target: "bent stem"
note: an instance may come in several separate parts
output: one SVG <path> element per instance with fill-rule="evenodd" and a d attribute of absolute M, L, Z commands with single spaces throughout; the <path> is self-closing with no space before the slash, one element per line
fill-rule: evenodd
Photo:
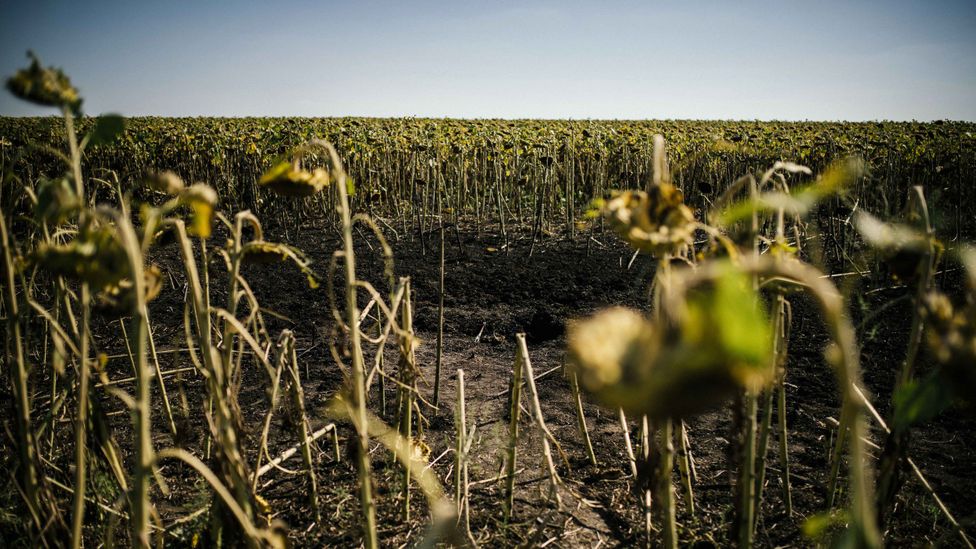
<path fill-rule="evenodd" d="M 15 395 L 15 412 L 17 416 L 15 423 L 18 450 L 21 463 L 21 483 L 25 502 L 32 517 L 35 526 L 39 531 L 42 527 L 41 490 L 37 464 L 37 449 L 30 414 L 31 409 L 28 388 L 28 372 L 25 360 L 19 309 L 15 287 L 15 267 L 11 251 L 11 243 L 4 214 L 0 210 L 0 239 L 2 237 L 3 263 L 5 275 L 7 319 L 5 363 L 11 368 L 10 375 Z M 9 351 L 13 346 L 13 358 Z"/>
<path fill-rule="evenodd" d="M 342 165 L 334 148 L 323 141 L 316 141 L 312 143 L 325 149 L 332 161 L 333 169 L 337 172 L 336 185 L 338 191 L 342 228 L 345 272 L 346 276 L 346 321 L 349 331 L 349 340 L 352 364 L 351 395 L 351 403 L 355 416 L 357 464 L 360 489 L 360 499 L 363 524 L 364 542 L 367 549 L 375 549 L 378 545 L 376 514 L 371 485 L 371 470 L 368 449 L 367 413 L 366 406 L 364 361 L 362 350 L 361 335 L 358 327 L 359 311 L 357 301 L 356 268 L 351 216 L 346 178 Z"/>

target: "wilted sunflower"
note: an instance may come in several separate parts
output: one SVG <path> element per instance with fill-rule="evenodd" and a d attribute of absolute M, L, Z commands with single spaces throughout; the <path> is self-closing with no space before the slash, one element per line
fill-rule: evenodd
<path fill-rule="evenodd" d="M 960 305 L 954 305 L 946 295 L 936 291 L 930 292 L 924 300 L 922 309 L 926 322 L 926 341 L 931 352 L 942 365 L 942 374 L 949 383 L 951 392 L 971 404 L 976 404 L 976 354 L 976 288 L 970 287 L 966 301 Z"/>
<path fill-rule="evenodd" d="M 695 227 L 693 212 L 683 203 L 683 193 L 676 187 L 668 183 L 663 183 L 652 187 L 649 193 L 641 191 L 624 191 L 616 194 L 604 205 L 603 214 L 615 232 L 636 249 L 655 254 L 675 253 L 692 242 Z"/>
<path fill-rule="evenodd" d="M 43 67 L 34 52 L 27 52 L 31 60 L 31 64 L 28 68 L 19 70 L 7 80 L 6 87 L 12 94 L 22 99 L 42 106 L 65 107 L 76 113 L 80 110 L 82 100 L 79 95 L 77 89 L 72 86 L 69 78 L 64 74 L 62 70 L 51 67 Z"/>
<path fill-rule="evenodd" d="M 148 175 L 146 182 L 147 186 L 151 189 L 171 196 L 175 196 L 183 192 L 186 186 L 183 180 L 176 173 L 168 171 L 155 172 Z"/>
<path fill-rule="evenodd" d="M 654 324 L 635 311 L 618 307 L 605 310 L 588 319 L 571 323 L 568 332 L 568 363 L 577 374 L 583 387 L 605 405 L 656 418 L 691 416 L 716 406 L 740 389 L 755 391 L 770 382 L 774 375 L 772 356 L 772 329 L 746 277 L 731 269 L 706 286 L 690 291 L 671 323 Z"/>
<path fill-rule="evenodd" d="M 79 211 L 82 206 L 69 180 L 63 177 L 56 179 L 41 179 L 37 188 L 37 204 L 35 210 L 35 214 L 38 219 L 54 224 L 62 223 Z"/>
<path fill-rule="evenodd" d="M 243 262 L 253 264 L 267 264 L 285 261 L 294 255 L 294 250 L 283 244 L 258 240 L 245 243 L 241 249 Z"/>
<path fill-rule="evenodd" d="M 330 177 L 328 171 L 322 168 L 316 168 L 310 172 L 299 168 L 296 163 L 286 160 L 276 164 L 260 178 L 259 185 L 270 189 L 280 195 L 294 197 L 304 197 L 316 194 L 330 183 Z"/>
<path fill-rule="evenodd" d="M 106 224 L 100 224 L 96 226 L 86 225 L 71 242 L 61 245 L 42 244 L 33 255 L 36 264 L 53 274 L 86 282 L 91 285 L 93 289 L 98 290 L 114 285 L 129 275 L 130 270 L 127 256 L 115 228 Z"/>
<path fill-rule="evenodd" d="M 115 284 L 104 288 L 96 297 L 100 306 L 115 311 L 130 311 L 135 303 L 132 279 L 126 278 L 120 280 Z M 157 265 L 149 265 L 144 270 L 144 298 L 147 303 L 155 299 L 160 293 L 162 289 L 162 272 Z"/>
<path fill-rule="evenodd" d="M 267 264 L 290 261 L 296 265 L 306 276 L 310 287 L 314 289 L 318 287 L 318 276 L 309 266 L 309 261 L 299 249 L 283 244 L 258 240 L 245 243 L 241 249 L 241 259 L 243 263 L 252 264 Z"/>

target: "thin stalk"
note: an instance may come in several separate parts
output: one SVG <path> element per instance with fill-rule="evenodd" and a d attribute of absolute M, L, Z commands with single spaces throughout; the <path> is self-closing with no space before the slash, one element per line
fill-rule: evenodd
<path fill-rule="evenodd" d="M 754 532 L 761 510 L 766 472 L 766 458 L 768 451 L 768 441 L 771 428 L 772 410 L 774 405 L 773 400 L 775 388 L 770 388 L 765 393 L 765 398 L 763 402 L 759 440 L 757 448 L 756 465 L 757 471 L 755 476 L 756 480 L 754 488 L 754 514 L 752 527 Z M 776 310 L 773 322 L 773 367 L 777 373 L 777 379 L 782 382 L 786 356 L 785 341 L 785 300 L 782 294 L 777 294 L 776 301 Z"/>
<path fill-rule="evenodd" d="M 678 459 L 679 471 L 683 488 L 685 493 L 686 505 L 690 516 L 694 519 L 695 511 L 693 484 L 694 474 L 689 442 L 685 423 L 682 419 L 679 423 L 680 430 L 678 434 L 680 442 L 680 448 L 678 452 Z"/>
<path fill-rule="evenodd" d="M 435 375 L 432 402 L 435 408 L 439 406 L 440 383 L 443 354 L 444 332 L 444 303 L 445 281 L 445 232 L 443 216 L 442 199 L 439 193 L 438 204 L 438 211 L 440 219 L 439 235 L 440 239 L 439 246 L 439 275 L 438 300 L 438 330 L 436 346 Z"/>
<path fill-rule="evenodd" d="M 413 330 L 412 321 L 412 308 L 411 285 L 408 277 L 404 284 L 404 299 L 401 311 L 401 322 L 404 335 L 401 345 L 400 378 L 401 383 L 399 387 L 401 395 L 400 431 L 412 451 L 414 447 L 413 434 L 413 416 L 416 385 Z M 407 460 L 403 465 L 403 471 L 402 486 L 403 500 L 402 516 L 404 521 L 410 521 L 410 484 L 412 460 Z"/>
<path fill-rule="evenodd" d="M 766 471 L 766 457 L 768 452 L 769 436 L 771 429 L 772 412 L 774 404 L 774 388 L 770 388 L 765 391 L 760 414 L 759 437 L 757 445 L 755 483 L 753 490 L 754 503 L 753 507 L 754 511 L 752 528 L 754 532 L 760 516 L 764 490 Z"/>
<path fill-rule="evenodd" d="M 302 456 L 309 480 L 310 486 L 308 495 L 316 523 L 322 520 L 318 503 L 318 487 L 312 451 L 312 442 L 310 438 L 303 390 L 301 384 L 295 347 L 295 338 L 290 333 L 287 343 L 288 353 L 290 357 L 289 372 L 292 383 L 292 393 L 293 403 L 301 417 L 299 428 Z"/>
<path fill-rule="evenodd" d="M 654 493 L 659 487 L 661 481 L 660 462 L 656 471 L 652 468 L 654 464 L 652 459 L 660 459 L 660 452 L 655 456 L 652 451 L 652 428 L 647 416 L 643 415 L 641 419 L 640 438 L 640 452 L 641 462 L 645 470 L 650 470 L 648 486 L 643 483 L 639 485 L 642 497 L 641 503 L 643 508 L 645 537 L 645 546 L 650 548 L 652 544 L 653 526 L 653 505 Z"/>
<path fill-rule="evenodd" d="M 39 530 L 42 526 L 41 513 L 41 489 L 36 460 L 37 454 L 30 414 L 31 409 L 29 397 L 27 368 L 24 353 L 19 309 L 15 287 L 15 268 L 11 251 L 11 243 L 4 214 L 0 210 L 0 237 L 2 241 L 7 306 L 6 355 L 5 362 L 11 369 L 10 376 L 15 395 L 15 403 L 14 410 L 16 414 L 15 428 L 20 461 L 21 483 L 25 501 L 34 523 Z M 9 355 L 13 345 L 13 358 Z"/>
<path fill-rule="evenodd" d="M 746 422 L 742 456 L 740 465 L 739 492 L 739 521 L 738 546 L 744 548 L 751 547 L 753 542 L 753 529 L 755 505 L 754 495 L 755 481 L 754 477 L 755 465 L 756 421 L 757 407 L 756 396 L 747 392 L 744 397 L 745 403 Z"/>
<path fill-rule="evenodd" d="M 662 515 L 664 535 L 663 547 L 677 548 L 676 510 L 674 500 L 674 489 L 672 481 L 673 459 L 674 452 L 673 443 L 673 422 L 670 418 L 662 422 L 660 431 L 661 443 L 660 467 L 658 493 L 658 512 Z"/>
<path fill-rule="evenodd" d="M 624 437 L 625 445 L 625 449 L 627 454 L 630 467 L 631 477 L 636 480 L 638 477 L 638 473 L 636 459 L 630 434 L 630 431 L 627 418 L 622 408 L 618 408 L 618 420 Z"/>
<path fill-rule="evenodd" d="M 90 373 L 88 356 L 90 343 L 88 335 L 90 318 L 91 300 L 90 286 L 85 282 L 81 286 L 81 301 L 82 317 L 79 365 L 78 396 L 75 427 L 75 473 L 74 482 L 75 486 L 72 509 L 72 549 L 79 549 L 83 543 L 83 526 L 86 488 L 87 480 L 87 462 L 86 458 L 87 426 L 89 399 L 89 383 Z"/>
<path fill-rule="evenodd" d="M 149 547 L 149 517 L 151 512 L 151 504 L 149 498 L 149 481 L 154 460 L 151 433 L 151 387 L 152 373 L 148 366 L 146 349 L 148 334 L 144 266 L 142 254 L 138 239 L 129 219 L 120 217 L 117 221 L 118 230 L 129 262 L 129 268 L 132 278 L 134 301 L 132 312 L 132 329 L 130 333 L 130 346 L 134 353 L 137 382 L 136 390 L 134 422 L 135 444 L 135 463 L 132 487 L 132 511 L 133 543 L 142 547 Z"/>
<path fill-rule="evenodd" d="M 365 372 L 360 333 L 357 325 L 359 316 L 357 297 L 355 252 L 353 244 L 353 231 L 345 173 L 342 169 L 334 149 L 330 149 L 338 176 L 336 183 L 339 195 L 343 237 L 344 259 L 346 279 L 346 322 L 350 331 L 349 336 L 352 359 L 351 400 L 357 421 L 355 421 L 358 477 L 360 488 L 360 498 L 363 523 L 364 545 L 369 549 L 378 548 L 376 513 L 372 495 L 371 480 L 371 469 L 369 461 L 366 400 L 365 389 Z"/>
<path fill-rule="evenodd" d="M 519 432 L 519 421 L 521 410 L 520 402 L 522 383 L 522 351 L 521 346 L 517 346 L 510 393 L 509 416 L 509 431 L 506 466 L 505 471 L 506 484 L 505 489 L 505 497 L 503 501 L 503 510 L 504 520 L 507 524 L 513 512 L 515 475 L 517 460 L 517 444 Z"/>
<path fill-rule="evenodd" d="M 783 491 L 783 499 L 785 503 L 785 511 L 788 517 L 792 515 L 792 498 L 790 474 L 789 459 L 786 412 L 786 400 L 785 387 L 782 383 L 777 389 L 777 415 L 779 431 L 779 446 L 780 472 Z"/>
<path fill-rule="evenodd" d="M 581 392 L 579 388 L 577 376 L 574 373 L 569 376 L 577 413 L 578 427 L 581 436 L 584 440 L 585 446 L 590 463 L 595 466 L 598 465 L 588 430 L 582 401 Z"/>
<path fill-rule="evenodd" d="M 163 400 L 171 433 L 174 438 L 178 437 L 178 432 L 169 400 L 162 371 L 159 363 L 151 327 L 148 330 L 148 338 L 150 353 L 152 357 L 153 365 L 157 382 L 160 388 L 160 392 Z M 151 325 L 147 317 L 147 326 Z"/>
<path fill-rule="evenodd" d="M 455 496 L 458 506 L 459 520 L 463 520 L 466 534 L 470 536 L 469 478 L 468 473 L 468 453 L 471 442 L 467 437 L 467 427 L 465 397 L 464 374 L 463 369 L 457 369 L 458 382 L 457 389 L 457 414 L 456 418 L 457 438 L 455 475 Z"/>
<path fill-rule="evenodd" d="M 905 360 L 902 365 L 893 395 L 911 379 L 920 346 L 924 324 L 921 312 L 921 308 L 925 297 L 931 286 L 936 257 L 935 251 L 931 240 L 933 232 L 929 218 L 928 210 L 922 187 L 916 185 L 913 189 L 916 207 L 922 217 L 925 234 L 928 240 L 924 256 L 919 268 L 919 277 L 914 304 L 914 310 L 907 354 Z"/>
<path fill-rule="evenodd" d="M 557 508 L 562 509 L 562 501 L 559 489 L 560 479 L 555 467 L 550 444 L 550 440 L 555 441 L 544 420 L 535 383 L 534 375 L 525 340 L 525 334 L 521 333 L 516 334 L 516 340 L 522 356 L 522 366 L 525 370 L 524 375 L 526 379 L 533 410 L 533 415 L 542 434 L 543 451 L 544 459 L 547 469 L 550 482 L 550 497 L 555 501 Z"/>

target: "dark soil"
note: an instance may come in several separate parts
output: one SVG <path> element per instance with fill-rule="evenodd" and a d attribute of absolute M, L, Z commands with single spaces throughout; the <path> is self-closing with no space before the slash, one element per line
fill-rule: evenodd
<path fill-rule="evenodd" d="M 465 370 L 467 418 L 477 428 L 471 463 L 471 530 L 480 546 L 633 546 L 645 543 L 643 516 L 632 484 L 617 413 L 586 402 L 584 406 L 598 465 L 588 464 L 568 383 L 557 369 L 537 382 L 546 422 L 568 456 L 571 469 L 560 463 L 562 510 L 549 503 L 540 433 L 523 414 L 514 518 L 502 524 L 502 482 L 489 481 L 501 473 L 507 436 L 507 395 L 515 353 L 515 333 L 525 331 L 536 375 L 563 364 L 565 321 L 617 303 L 645 309 L 654 263 L 641 255 L 628 267 L 633 253 L 610 235 L 548 238 L 533 245 L 528 237 L 505 240 L 494 234 L 459 234 L 448 230 L 446 248 L 445 335 L 440 410 L 424 409 L 429 423 L 424 434 L 437 473 L 452 492 L 454 427 L 457 368 Z M 827 337 L 810 303 L 795 295 L 787 380 L 790 463 L 793 515 L 785 515 L 776 432 L 770 435 L 766 484 L 757 533 L 758 547 L 811 545 L 801 532 L 805 519 L 825 511 L 830 417 L 838 417 L 839 402 L 834 377 L 822 357 Z M 343 382 L 328 347 L 334 340 L 326 288 L 309 289 L 302 274 L 289 265 L 249 266 L 243 270 L 261 305 L 273 339 L 284 327 L 295 331 L 305 395 L 313 429 L 329 422 L 323 406 Z M 345 445 L 352 430 L 346 425 L 339 427 L 341 454 L 336 462 L 328 437 L 321 439 L 316 457 L 322 521 L 315 524 L 307 502 L 307 477 L 273 470 L 261 478 L 260 491 L 274 518 L 287 524 L 290 537 L 299 546 L 357 546 L 360 539 L 355 469 Z M 727 407 L 687 421 L 696 471 L 694 517 L 689 514 L 680 487 L 676 486 L 680 544 L 729 546 L 735 470 L 728 457 L 732 413 Z M 914 432 L 911 454 L 935 490 L 964 527 L 976 532 L 976 433 L 972 417 L 952 411 Z M 423 394 L 431 400 L 438 321 L 438 240 L 435 232 L 423 244 L 418 237 L 391 238 L 397 276 L 411 276 L 415 299 L 415 327 L 423 343 L 416 355 L 424 376 Z M 907 300 L 859 329 L 865 382 L 883 416 L 895 373 L 904 355 L 911 311 Z M 959 545 L 959 541 L 919 482 L 907 482 L 886 538 L 894 546 Z M 387 452 L 377 445 L 372 452 L 382 543 L 389 546 L 409 545 L 423 537 L 427 523 L 426 509 L 419 492 L 410 522 L 399 517 L 398 471 Z M 174 250 L 165 250 L 161 260 L 173 284 L 150 308 L 157 350 L 183 349 L 183 275 Z M 160 512 L 167 523 L 196 511 L 206 504 L 205 486 L 196 474 L 172 462 L 162 469 L 173 495 L 153 494 Z M 200 378 L 192 371 L 167 381 L 176 414 L 181 416 L 180 394 L 187 399 L 186 436 L 178 443 L 201 455 L 205 446 L 204 392 Z M 245 420 L 247 460 L 253 464 L 267 403 L 267 375 L 255 362 L 246 359 L 239 401 Z M 116 317 L 97 316 L 96 337 L 110 356 L 109 375 L 117 379 L 131 374 Z M 335 232 L 315 225 L 288 239 L 311 256 L 322 274 L 339 242 Z M 357 259 L 359 275 L 386 293 L 379 248 L 374 240 L 359 238 Z M 898 288 L 873 292 L 857 287 L 854 320 L 910 289 Z M 276 413 L 271 432 L 270 454 L 274 456 L 298 441 L 285 413 Z M 173 529 L 172 545 L 185 545 L 196 532 L 207 531 L 204 514 Z M 214 306 L 225 304 L 226 275 L 218 257 L 210 269 Z M 172 445 L 161 404 L 153 410 L 157 448 Z M 116 435 L 126 454 L 131 432 L 126 415 L 112 416 Z M 163 370 L 191 366 L 185 353 L 160 354 Z M 395 345 L 388 345 L 386 364 L 396 364 Z M 378 412 L 379 399 L 374 385 L 369 407 Z M 121 408 L 97 390 L 109 411 Z M 871 440 L 883 445 L 882 433 L 875 427 Z M 298 455 L 283 466 L 301 469 Z M 286 237 L 269 229 L 268 240 Z M 375 348 L 367 346 L 367 362 Z"/>

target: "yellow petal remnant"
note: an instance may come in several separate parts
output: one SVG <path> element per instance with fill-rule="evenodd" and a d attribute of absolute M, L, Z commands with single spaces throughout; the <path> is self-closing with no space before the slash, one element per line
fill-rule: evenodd
<path fill-rule="evenodd" d="M 647 252 L 656 254 L 675 253 L 692 242 L 695 227 L 693 212 L 683 203 L 683 193 L 676 187 L 668 183 L 652 186 L 650 192 L 636 191 L 624 191 L 616 194 L 604 204 L 603 214 L 617 234 L 635 248 Z"/>
<path fill-rule="evenodd" d="M 51 67 L 43 67 L 38 58 L 31 52 L 27 52 L 31 60 L 31 64 L 28 68 L 19 70 L 7 80 L 6 87 L 12 94 L 23 100 L 40 105 L 67 108 L 76 113 L 80 110 L 82 101 L 76 88 L 72 86 L 69 78 L 64 74 L 62 70 Z"/>
<path fill-rule="evenodd" d="M 259 185 L 268 188 L 278 194 L 293 197 L 304 197 L 314 195 L 330 184 L 329 172 L 322 168 L 317 168 L 310 172 L 300 169 L 292 161 L 283 161 L 276 164 L 260 178 Z"/>
<path fill-rule="evenodd" d="M 217 201 L 217 194 L 211 187 L 203 183 L 195 183 L 181 192 L 180 197 L 180 201 L 189 206 L 193 214 L 191 229 L 192 233 L 202 238 L 208 238 L 211 234 L 211 227 L 214 209 Z"/>

